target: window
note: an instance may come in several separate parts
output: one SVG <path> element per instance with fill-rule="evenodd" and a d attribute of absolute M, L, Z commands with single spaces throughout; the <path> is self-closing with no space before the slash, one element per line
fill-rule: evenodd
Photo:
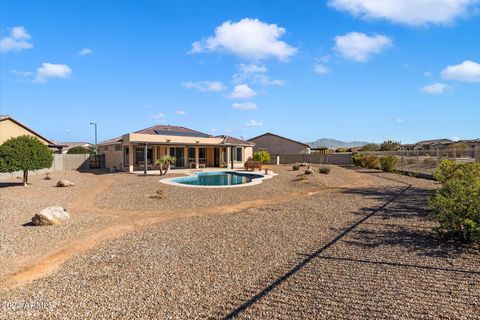
<path fill-rule="evenodd" d="M 115 151 L 121 151 L 121 147 L 123 147 L 119 144 L 116 144 L 115 147 Z"/>
<path fill-rule="evenodd" d="M 125 147 L 124 150 L 124 165 L 127 166 L 129 165 L 129 147 Z"/>
<path fill-rule="evenodd" d="M 195 149 L 194 147 L 190 147 L 189 149 L 188 147 L 188 163 L 194 163 L 195 161 Z"/>
<path fill-rule="evenodd" d="M 206 148 L 199 148 L 199 163 L 205 163 L 206 161 Z"/>
<path fill-rule="evenodd" d="M 136 164 L 143 164 L 144 162 L 144 147 L 139 147 L 135 149 L 135 156 Z M 153 150 L 152 148 L 148 148 L 147 151 L 147 164 L 152 163 L 153 161 Z"/>
<path fill-rule="evenodd" d="M 241 162 L 243 157 L 242 156 L 243 148 L 241 147 L 235 147 L 234 154 L 234 161 Z"/>
<path fill-rule="evenodd" d="M 108 146 L 105 146 L 104 149 L 104 151 L 108 151 Z"/>

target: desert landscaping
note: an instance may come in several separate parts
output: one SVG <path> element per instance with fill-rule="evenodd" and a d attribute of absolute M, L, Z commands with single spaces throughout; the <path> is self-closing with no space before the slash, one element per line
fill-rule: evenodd
<path fill-rule="evenodd" d="M 480 306 L 480 257 L 476 247 L 439 241 L 431 228 L 436 225 L 428 218 L 426 196 L 439 186 L 437 182 L 378 171 L 331 166 L 330 174 L 314 174 L 306 176 L 288 166 L 271 166 L 278 176 L 251 187 L 214 189 L 176 187 L 159 183 L 160 176 L 105 172 L 101 170 L 54 172 L 48 181 L 43 174 L 32 176 L 28 188 L 13 181 L 2 183 L 0 190 L 0 237 L 1 318 L 182 318 L 336 318 L 393 318 L 478 319 Z M 29 222 L 41 208 L 62 206 L 71 214 L 67 222 L 52 226 L 32 226 Z M 70 187 L 57 187 L 56 182 L 62 178 L 76 183 Z"/>

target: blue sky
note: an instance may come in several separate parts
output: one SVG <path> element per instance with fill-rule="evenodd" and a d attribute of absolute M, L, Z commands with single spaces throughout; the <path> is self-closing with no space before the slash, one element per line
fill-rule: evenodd
<path fill-rule="evenodd" d="M 303 141 L 326 137 L 348 140 L 380 141 L 394 139 L 407 143 L 430 138 L 472 138 L 480 136 L 480 17 L 478 0 L 406 0 L 362 1 L 358 0 L 296 1 L 1 1 L 0 26 L 1 34 L 0 113 L 10 115 L 52 139 L 59 141 L 93 141 L 93 128 L 88 124 L 92 121 L 99 123 L 99 141 L 160 123 L 185 126 L 213 134 L 227 134 L 247 138 L 269 131 Z"/>

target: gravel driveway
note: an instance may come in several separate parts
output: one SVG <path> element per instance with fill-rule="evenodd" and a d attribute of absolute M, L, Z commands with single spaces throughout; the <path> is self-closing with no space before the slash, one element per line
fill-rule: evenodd
<path fill-rule="evenodd" d="M 480 254 L 473 248 L 463 248 L 438 242 L 431 231 L 433 224 L 428 220 L 425 205 L 426 195 L 437 186 L 430 181 L 387 174 L 359 172 L 335 167 L 330 176 L 318 176 L 307 181 L 295 181 L 297 173 L 281 166 L 279 176 L 254 187 L 215 191 L 173 187 L 165 189 L 165 199 L 153 200 L 147 196 L 159 188 L 157 177 L 145 177 L 140 180 L 128 175 L 118 175 L 108 192 L 95 196 L 95 204 L 107 212 L 128 212 L 132 210 L 150 215 L 155 211 L 184 209 L 198 206 L 204 215 L 186 216 L 146 226 L 105 242 L 68 260 L 52 274 L 20 287 L 0 291 L 1 306 L 0 319 L 63 318 L 101 319 L 106 318 L 147 319 L 176 319 L 237 317 L 270 319 L 315 318 L 480 319 Z M 25 302 L 35 302 L 38 308 L 25 307 Z M 217 211 L 218 207 L 234 209 Z"/>

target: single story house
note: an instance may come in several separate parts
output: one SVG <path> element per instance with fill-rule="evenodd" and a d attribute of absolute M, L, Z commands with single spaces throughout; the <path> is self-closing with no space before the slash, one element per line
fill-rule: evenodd
<path fill-rule="evenodd" d="M 64 142 L 60 143 L 63 144 L 65 146 L 62 151 L 63 154 L 68 153 L 69 150 L 73 148 L 80 147 L 87 149 L 91 148 L 94 146 L 90 143 L 86 142 Z"/>
<path fill-rule="evenodd" d="M 449 145 L 453 143 L 453 141 L 449 139 L 435 139 L 433 140 L 425 140 L 412 144 L 405 144 L 401 145 L 401 148 L 406 151 L 421 150 L 430 150 L 443 149 L 449 147 Z"/>
<path fill-rule="evenodd" d="M 299 154 L 310 154 L 310 146 L 307 144 L 284 137 L 268 132 L 261 135 L 247 140 L 255 144 L 252 151 L 256 152 L 264 150 L 268 151 L 272 155 Z"/>
<path fill-rule="evenodd" d="M 47 138 L 35 131 L 31 129 L 22 123 L 7 115 L 0 115 L 0 145 L 11 138 L 20 136 L 24 135 L 33 136 L 39 139 L 43 143 L 49 147 L 52 151 L 60 153 L 65 146 L 63 144 L 54 142 L 54 141 Z"/>
<path fill-rule="evenodd" d="M 166 155 L 175 157 L 176 161 L 171 167 L 176 168 L 223 167 L 243 167 L 243 163 L 252 156 L 254 143 L 229 136 L 214 136 L 180 126 L 162 125 L 156 125 L 137 131 L 124 134 L 122 136 L 99 143 L 97 147 L 99 154 L 105 156 L 105 167 L 119 170 L 132 172 L 138 170 L 156 169 L 155 161 Z"/>

